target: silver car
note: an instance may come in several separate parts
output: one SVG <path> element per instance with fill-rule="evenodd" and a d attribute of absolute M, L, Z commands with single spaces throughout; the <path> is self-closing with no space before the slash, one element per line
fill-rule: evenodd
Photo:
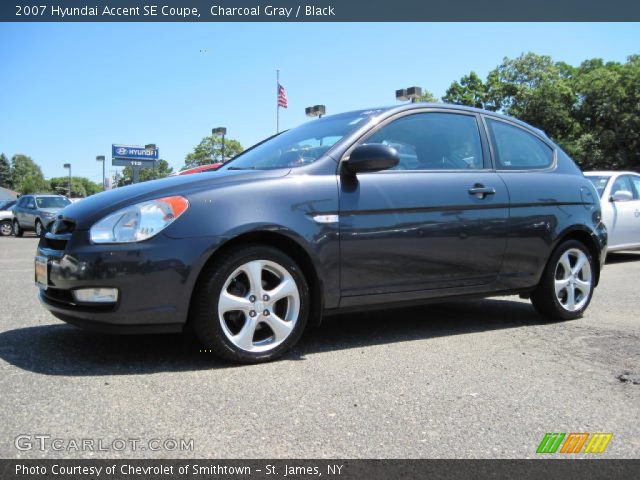
<path fill-rule="evenodd" d="M 603 219 L 608 231 L 608 252 L 640 249 L 640 174 L 626 171 L 594 171 L 585 172 L 585 176 L 593 183 L 601 198 L 602 213 Z"/>
<path fill-rule="evenodd" d="M 13 233 L 18 237 L 22 236 L 25 231 L 30 230 L 35 232 L 37 236 L 43 236 L 50 224 L 54 222 L 59 211 L 71 203 L 66 197 L 60 195 L 44 194 L 30 194 L 21 196 L 13 208 Z"/>

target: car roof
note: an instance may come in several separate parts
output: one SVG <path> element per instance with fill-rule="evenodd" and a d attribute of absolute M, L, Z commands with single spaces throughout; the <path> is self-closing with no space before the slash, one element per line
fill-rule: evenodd
<path fill-rule="evenodd" d="M 608 171 L 602 170 L 604 171 L 589 171 L 583 172 L 585 176 L 606 176 L 623 175 L 621 174 L 630 175 L 640 175 L 638 172 L 628 171 Z"/>
<path fill-rule="evenodd" d="M 406 103 L 401 105 L 391 106 L 386 106 L 374 108 L 356 110 L 322 117 L 323 119 L 330 118 L 337 118 L 348 115 L 375 116 L 378 114 L 390 115 L 396 113 L 418 109 L 430 108 L 435 109 L 441 109 L 466 112 L 480 114 L 512 122 L 537 133 L 545 138 L 549 139 L 548 135 L 543 131 L 514 117 L 495 112 L 468 106 L 445 103 L 435 103 L 419 102 L 417 103 Z"/>

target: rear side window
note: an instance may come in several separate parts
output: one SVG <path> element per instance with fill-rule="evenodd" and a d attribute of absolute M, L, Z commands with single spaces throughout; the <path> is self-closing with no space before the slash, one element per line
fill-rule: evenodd
<path fill-rule="evenodd" d="M 542 141 L 532 134 L 523 129 L 504 122 L 498 121 L 491 119 L 487 119 L 490 134 L 494 149 L 494 153 L 496 161 L 496 168 L 500 170 L 517 170 L 542 169 L 550 167 L 553 162 L 553 150 Z"/>

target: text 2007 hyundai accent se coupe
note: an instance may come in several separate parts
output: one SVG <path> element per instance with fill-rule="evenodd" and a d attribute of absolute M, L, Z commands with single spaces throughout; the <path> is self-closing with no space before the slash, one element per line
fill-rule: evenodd
<path fill-rule="evenodd" d="M 202 343 L 222 357 L 240 362 L 260 362 L 276 358 L 296 343 L 307 326 L 317 324 L 324 313 L 464 297 L 515 294 L 530 297 L 535 307 L 546 319 L 575 319 L 588 307 L 604 261 L 606 239 L 597 192 L 570 158 L 541 132 L 517 120 L 474 109 L 444 105 L 414 104 L 399 107 L 350 112 L 315 120 L 258 144 L 215 172 L 152 181 L 102 193 L 66 207 L 39 245 L 36 260 L 36 279 L 42 304 L 63 321 L 95 329 L 123 333 L 179 331 L 190 325 Z"/>

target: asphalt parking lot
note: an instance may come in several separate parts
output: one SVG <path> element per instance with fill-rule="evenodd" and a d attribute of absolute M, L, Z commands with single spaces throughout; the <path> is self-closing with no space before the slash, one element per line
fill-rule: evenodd
<path fill-rule="evenodd" d="M 415 308 L 328 318 L 320 328 L 307 334 L 296 349 L 278 362 L 255 366 L 234 366 L 217 360 L 183 335 L 120 337 L 88 333 L 59 322 L 38 304 L 33 279 L 33 256 L 36 238 L 0 238 L 0 458 L 72 457 L 271 458 L 515 458 L 532 457 L 545 432 L 613 432 L 613 437 L 603 457 L 640 458 L 640 327 L 639 304 L 640 252 L 611 256 L 585 318 L 565 323 L 546 323 L 527 302 L 514 297 L 458 302 Z M 67 440 L 80 439 L 193 439 L 193 450 L 86 451 L 41 449 L 19 450 L 14 446 L 16 436 L 40 434 Z"/>

